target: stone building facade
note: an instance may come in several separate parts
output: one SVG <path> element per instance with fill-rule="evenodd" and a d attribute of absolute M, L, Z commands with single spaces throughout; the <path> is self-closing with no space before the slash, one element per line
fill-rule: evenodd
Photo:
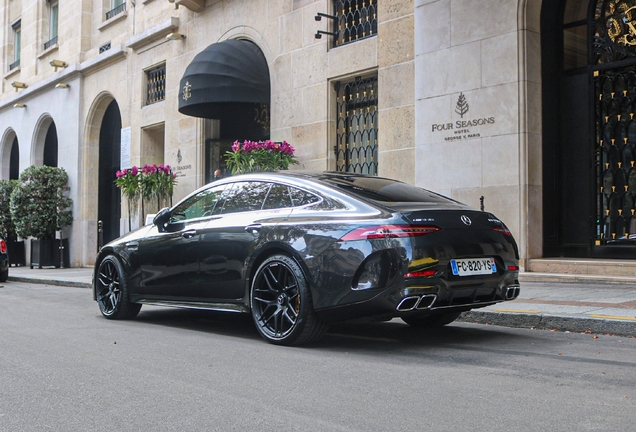
<path fill-rule="evenodd" d="M 634 205 L 628 168 L 636 154 L 621 146 L 622 169 L 614 155 L 606 171 L 621 172 L 622 180 L 614 180 L 594 162 L 599 158 L 595 116 L 594 73 L 600 69 L 592 58 L 595 31 L 605 14 L 631 20 L 629 0 L 215 0 L 4 0 L 1 5 L 0 64 L 4 75 L 0 86 L 0 178 L 14 177 L 29 165 L 47 163 L 55 128 L 58 164 L 69 172 L 75 222 L 63 235 L 70 237 L 72 265 L 91 265 L 97 249 L 97 220 L 105 221 L 106 240 L 127 231 L 126 214 L 111 178 L 122 165 L 169 164 L 179 173 L 175 201 L 210 180 L 210 171 L 223 167 L 222 154 L 232 140 L 264 137 L 293 144 L 302 169 L 359 171 L 395 178 L 453 197 L 477 208 L 481 205 L 505 221 L 518 240 L 523 265 L 543 256 L 628 257 L 635 251 L 629 240 Z M 188 67 L 229 40 L 249 41 L 262 54 L 269 76 L 269 103 L 262 103 L 251 117 L 225 100 L 214 110 L 187 108 L 191 94 Z M 575 106 L 588 109 L 568 117 L 571 100 L 562 86 L 575 71 L 589 80 Z M 616 37 L 607 43 L 624 48 L 620 73 L 629 74 L 631 48 Z M 208 60 L 212 69 L 233 63 L 213 53 Z M 220 94 L 219 82 L 209 78 L 210 94 Z M 248 72 L 255 57 L 239 68 L 238 77 Z M 585 131 L 571 144 L 569 131 Z M 611 242 L 624 237 L 625 241 L 612 250 Z M 578 166 L 579 151 L 588 167 Z M 627 189 L 608 195 L 612 186 Z M 582 206 L 570 197 L 585 197 Z M 610 189 L 599 192 L 598 181 Z M 576 68 L 563 66 L 574 59 Z M 612 27 L 603 36 L 619 31 Z"/>

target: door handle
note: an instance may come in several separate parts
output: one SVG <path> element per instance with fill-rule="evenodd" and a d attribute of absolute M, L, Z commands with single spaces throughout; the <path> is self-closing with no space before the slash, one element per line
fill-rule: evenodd
<path fill-rule="evenodd" d="M 182 237 L 186 239 L 189 239 L 195 236 L 196 234 L 196 230 L 192 229 L 193 230 L 188 230 L 182 233 Z"/>
<path fill-rule="evenodd" d="M 133 250 L 138 250 L 139 243 L 135 241 L 131 242 L 129 242 L 125 244 L 126 249 Z"/>
<path fill-rule="evenodd" d="M 258 235 L 262 227 L 262 225 L 260 224 L 252 224 L 245 227 L 245 231 L 254 235 Z"/>

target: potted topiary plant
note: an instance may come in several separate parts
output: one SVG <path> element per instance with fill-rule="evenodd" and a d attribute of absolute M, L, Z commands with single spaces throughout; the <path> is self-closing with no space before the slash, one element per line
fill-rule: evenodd
<path fill-rule="evenodd" d="M 23 171 L 11 195 L 10 202 L 10 210 L 17 235 L 22 238 L 33 237 L 31 241 L 31 267 L 56 266 L 68 266 L 69 262 L 68 253 L 68 239 L 55 240 L 56 232 L 71 224 L 73 220 L 71 206 L 73 201 L 68 196 L 68 175 L 63 168 L 44 166 L 31 166 Z"/>
<path fill-rule="evenodd" d="M 13 190 L 18 182 L 17 180 L 9 180 L 5 179 L 0 181 L 0 237 L 4 239 L 7 245 L 7 249 L 10 265 L 23 266 L 26 264 L 25 255 L 24 241 L 18 239 L 10 212 L 10 197 Z"/>

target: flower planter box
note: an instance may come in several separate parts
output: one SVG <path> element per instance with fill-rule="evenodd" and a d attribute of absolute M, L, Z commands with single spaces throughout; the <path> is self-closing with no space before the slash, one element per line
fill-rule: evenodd
<path fill-rule="evenodd" d="M 31 262 L 30 267 L 33 268 L 51 267 L 60 268 L 61 263 L 60 246 L 60 240 L 58 239 L 50 240 L 52 239 L 41 240 L 31 239 Z M 69 262 L 69 256 L 68 239 L 62 239 L 64 266 L 66 268 L 70 267 Z"/>

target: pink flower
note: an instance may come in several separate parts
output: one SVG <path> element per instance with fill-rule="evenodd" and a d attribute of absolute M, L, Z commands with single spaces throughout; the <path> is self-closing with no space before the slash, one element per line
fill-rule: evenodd
<path fill-rule="evenodd" d="M 138 170 L 137 166 L 133 166 L 131 169 L 131 172 L 132 176 L 137 176 L 138 174 Z"/>

